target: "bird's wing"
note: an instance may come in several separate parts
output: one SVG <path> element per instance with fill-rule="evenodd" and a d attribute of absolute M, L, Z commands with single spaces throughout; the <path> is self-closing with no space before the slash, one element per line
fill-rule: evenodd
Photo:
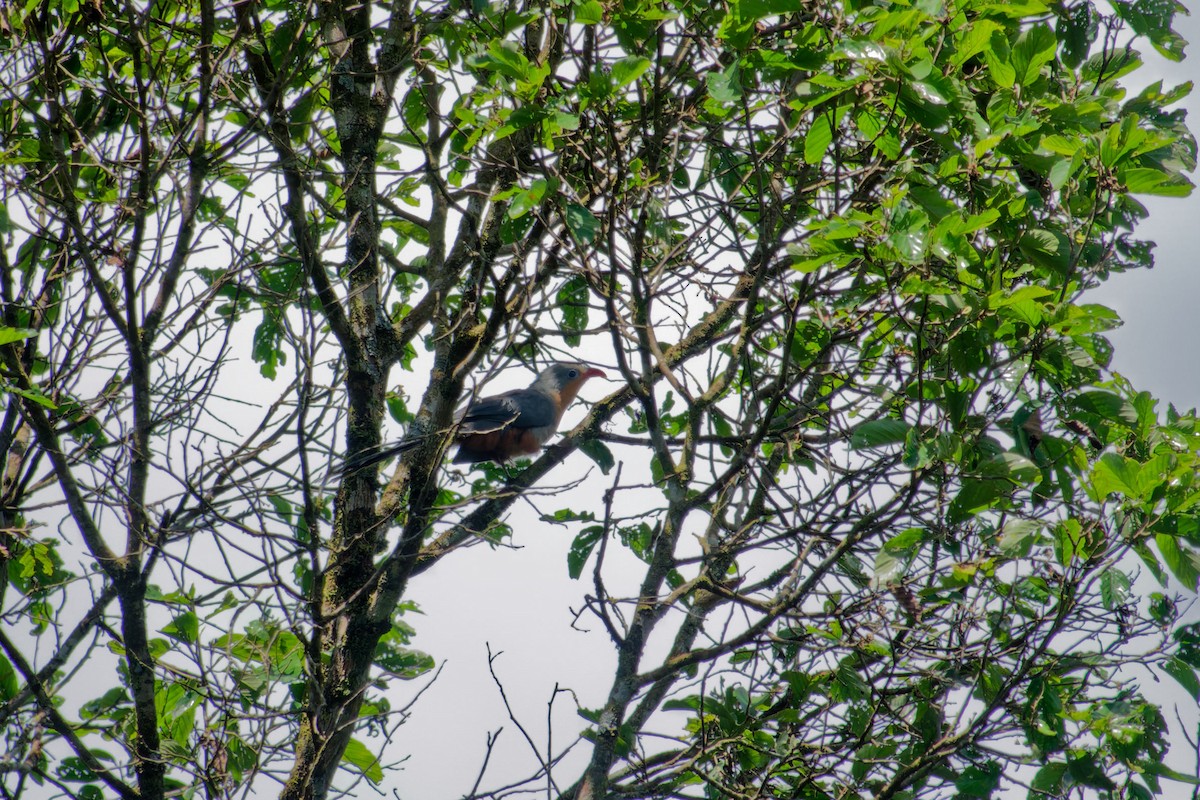
<path fill-rule="evenodd" d="M 557 417 L 553 399 L 541 392 L 528 389 L 519 389 L 491 397 L 483 398 L 469 405 L 460 418 L 460 434 L 471 434 L 486 433 L 511 427 L 522 428 L 538 428 L 555 424 Z"/>

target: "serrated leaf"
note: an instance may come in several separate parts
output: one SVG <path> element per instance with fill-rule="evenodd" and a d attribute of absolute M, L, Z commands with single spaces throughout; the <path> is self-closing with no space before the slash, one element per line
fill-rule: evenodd
<path fill-rule="evenodd" d="M 1030 85 L 1038 79 L 1042 67 L 1053 60 L 1057 46 L 1056 37 L 1046 24 L 1035 24 L 1023 30 L 1012 50 L 1012 62 L 1018 71 L 1017 78 L 1022 85 Z"/>
<path fill-rule="evenodd" d="M 992 33 L 987 45 L 983 50 L 989 73 L 996 85 L 1005 89 L 1012 87 L 1016 79 L 1016 71 L 1010 60 L 1010 48 L 1006 36 L 1002 30 L 997 30 Z"/>

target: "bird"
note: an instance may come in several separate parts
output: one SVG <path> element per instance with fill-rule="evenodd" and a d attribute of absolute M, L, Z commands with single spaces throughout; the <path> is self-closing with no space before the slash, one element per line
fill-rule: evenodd
<path fill-rule="evenodd" d="M 517 456 L 535 454 L 556 432 L 562 416 L 585 382 L 592 377 L 606 378 L 603 371 L 579 362 L 556 362 L 545 368 L 527 388 L 514 390 L 473 401 L 457 415 L 454 439 L 459 448 L 452 463 L 505 462 Z M 352 473 L 386 460 L 416 446 L 419 441 L 413 436 L 353 456 L 343 465 L 343 473 Z"/>

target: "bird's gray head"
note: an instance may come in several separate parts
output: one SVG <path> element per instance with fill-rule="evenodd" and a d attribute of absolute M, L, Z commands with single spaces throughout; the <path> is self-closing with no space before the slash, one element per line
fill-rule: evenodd
<path fill-rule="evenodd" d="M 605 377 L 605 373 L 600 370 L 578 362 L 559 362 L 552 364 L 541 372 L 535 382 L 534 386 L 560 393 L 565 389 L 572 388 L 576 391 L 583 382 L 592 377 Z"/>

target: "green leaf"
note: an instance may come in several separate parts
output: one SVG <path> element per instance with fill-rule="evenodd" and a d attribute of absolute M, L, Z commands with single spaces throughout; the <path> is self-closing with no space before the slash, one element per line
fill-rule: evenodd
<path fill-rule="evenodd" d="M 607 475 L 615 465 L 615 459 L 610 449 L 602 442 L 593 438 L 586 438 L 579 441 L 578 448 L 592 459 L 600 468 L 603 474 Z"/>
<path fill-rule="evenodd" d="M 1046 24 L 1036 24 L 1024 30 L 1012 50 L 1012 62 L 1017 72 L 1017 81 L 1025 86 L 1032 84 L 1039 78 L 1041 68 L 1053 60 L 1057 46 L 1056 38 Z"/>
<path fill-rule="evenodd" d="M 267 494 L 267 499 L 281 519 L 286 522 L 290 523 L 292 518 L 294 509 L 291 504 L 286 498 L 279 494 L 272 492 Z"/>
<path fill-rule="evenodd" d="M 805 138 L 804 147 L 804 157 L 806 162 L 810 164 L 818 164 L 823 158 L 825 153 L 832 141 L 832 128 L 829 114 L 818 114 L 814 118 Z"/>
<path fill-rule="evenodd" d="M 861 699 L 870 696 L 870 687 L 864 679 L 854 667 L 846 661 L 842 661 L 838 666 L 835 675 L 835 680 L 843 698 L 853 700 Z"/>
<path fill-rule="evenodd" d="M 1138 478 L 1141 468 L 1137 463 L 1118 454 L 1109 452 L 1102 455 L 1092 467 L 1092 483 L 1098 500 L 1102 500 L 1112 493 L 1125 494 L 1134 498 L 1138 497 Z"/>
<path fill-rule="evenodd" d="M 898 555 L 895 551 L 891 551 L 885 545 L 876 554 L 873 575 L 873 582 L 875 586 L 884 586 L 893 583 L 905 573 L 909 557 Z"/>
<path fill-rule="evenodd" d="M 998 498 L 1009 496 L 1011 484 L 1001 479 L 969 479 L 964 481 L 962 488 L 950 503 L 948 518 L 953 522 L 960 522 L 975 514 L 991 507 Z"/>
<path fill-rule="evenodd" d="M 353 769 L 361 774 L 374 784 L 379 784 L 383 779 L 383 771 L 378 759 L 367 747 L 364 743 L 357 739 L 352 738 L 346 746 L 343 758 Z"/>
<path fill-rule="evenodd" d="M 955 786 L 962 796 L 973 798 L 988 798 L 998 788 L 1001 771 L 999 764 L 993 761 L 980 765 L 973 764 L 966 767 L 955 781 Z"/>
<path fill-rule="evenodd" d="M 1076 336 L 1083 334 L 1102 333 L 1121 326 L 1121 320 L 1118 314 L 1110 308 L 1097 304 L 1081 304 L 1066 307 L 1066 317 L 1053 325 L 1054 329 L 1064 334 Z"/>
<path fill-rule="evenodd" d="M 886 541 L 882 547 L 891 552 L 904 552 L 911 551 L 925 541 L 927 534 L 925 529 L 916 527 L 907 529 Z"/>
<path fill-rule="evenodd" d="M 1129 23 L 1135 33 L 1148 38 L 1161 55 L 1173 61 L 1181 61 L 1184 55 L 1185 40 L 1171 29 L 1172 22 L 1179 4 L 1168 0 L 1114 0 L 1112 5 L 1119 17 Z"/>
<path fill-rule="evenodd" d="M 96 776 L 79 756 L 66 756 L 56 767 L 56 775 L 61 780 L 69 782 L 86 782 L 94 780 Z"/>
<path fill-rule="evenodd" d="M 529 80 L 531 64 L 519 47 L 514 42 L 495 39 L 489 43 L 487 55 L 476 59 L 476 64 L 497 72 L 515 80 L 524 81 Z"/>
<path fill-rule="evenodd" d="M 1018 519 L 1007 522 L 1004 527 L 998 545 L 1002 553 L 1009 558 L 1022 558 L 1028 555 L 1041 536 L 1042 530 L 1042 524 L 1033 520 L 1022 520 Z"/>
<path fill-rule="evenodd" d="M 590 25 L 602 22 L 604 11 L 602 4 L 596 0 L 588 0 L 575 8 L 575 21 L 581 24 Z"/>
<path fill-rule="evenodd" d="M 741 20 L 752 21 L 770 16 L 794 12 L 795 8 L 794 0 L 736 0 L 732 5 Z"/>
<path fill-rule="evenodd" d="M 1053 762 L 1045 765 L 1035 775 L 1031 783 L 1031 789 L 1051 797 L 1060 795 L 1063 779 L 1068 770 L 1067 764 L 1060 762 Z"/>
<path fill-rule="evenodd" d="M 707 90 L 710 98 L 720 104 L 727 104 L 734 103 L 742 97 L 742 88 L 740 74 L 740 67 L 736 61 L 720 72 L 709 72 L 706 77 Z"/>
<path fill-rule="evenodd" d="M 195 643 L 198 639 L 198 618 L 194 612 L 188 611 L 177 616 L 161 630 L 162 633 L 175 639 L 188 643 Z"/>
<path fill-rule="evenodd" d="M 1089 754 L 1076 758 L 1068 759 L 1068 772 L 1073 782 L 1081 785 L 1108 790 L 1116 789 L 1115 785 L 1107 776 L 1104 771 L 1103 766 L 1097 763 L 1094 755 Z"/>
<path fill-rule="evenodd" d="M 1014 319 L 1035 327 L 1041 324 L 1048 308 L 1048 302 L 1054 293 L 1044 286 L 1036 285 L 1023 287 L 1015 291 L 995 293 L 988 298 L 989 305 L 996 309 L 1002 318 Z"/>
<path fill-rule="evenodd" d="M 576 274 L 570 277 L 562 285 L 556 295 L 556 304 L 562 319 L 562 332 L 564 340 L 570 347 L 578 346 L 581 341 L 581 333 L 587 328 L 589 317 L 588 301 L 590 297 L 588 284 L 584 276 Z"/>
<path fill-rule="evenodd" d="M 1149 762 L 1144 765 L 1146 774 L 1164 777 L 1170 780 L 1179 782 L 1195 786 L 1200 786 L 1200 780 L 1197 776 L 1191 775 L 1177 771 L 1164 764 L 1153 762 Z M 1140 795 L 1146 798 L 1146 800 L 1150 800 L 1150 794 Z"/>
<path fill-rule="evenodd" d="M 37 335 L 37 331 L 29 329 L 16 328 L 5 326 L 0 326 L 0 345 L 5 345 L 16 341 L 20 341 Z"/>
<path fill-rule="evenodd" d="M 402 680 L 411 680 L 427 673 L 436 667 L 436 663 L 433 657 L 421 651 L 397 645 L 395 642 L 381 640 L 377 646 L 374 662 L 380 667 L 388 671 Z"/>
<path fill-rule="evenodd" d="M 1059 564 L 1065 567 L 1069 567 L 1074 559 L 1082 555 L 1085 545 L 1083 528 L 1079 521 L 1072 518 L 1064 520 L 1054 526 L 1053 531 L 1055 556 Z"/>
<path fill-rule="evenodd" d="M 526 214 L 540 203 L 547 191 L 548 183 L 547 179 L 535 179 L 528 189 L 518 190 L 513 198 L 508 210 L 508 216 L 512 219 L 518 219 Z"/>
<path fill-rule="evenodd" d="M 987 46 L 984 50 L 985 60 L 990 75 L 997 86 L 1006 89 L 1011 88 L 1016 80 L 1016 71 L 1010 61 L 1011 51 L 1006 37 L 1002 30 L 996 30 L 992 32 Z"/>
<path fill-rule="evenodd" d="M 1125 605 L 1131 595 L 1131 581 L 1125 573 L 1115 568 L 1110 568 L 1100 575 L 1100 592 L 1102 603 L 1107 610 L 1114 610 Z"/>
<path fill-rule="evenodd" d="M 1156 534 L 1155 542 L 1166 565 L 1173 575 L 1190 591 L 1195 592 L 1200 581 L 1200 568 L 1198 568 L 1196 553 L 1184 545 L 1174 536 L 1167 534 Z"/>
<path fill-rule="evenodd" d="M 36 389 L 28 390 L 12 386 L 5 386 L 4 390 L 8 392 L 27 399 L 51 410 L 57 410 L 57 405 L 49 398 Z"/>
<path fill-rule="evenodd" d="M 1070 264 L 1071 252 L 1069 241 L 1063 234 L 1044 229 L 1032 229 L 1022 236 L 1018 244 L 1020 251 L 1035 264 L 1064 272 Z"/>
<path fill-rule="evenodd" d="M 1056 35 L 1062 44 L 1061 57 L 1064 64 L 1071 68 L 1077 68 L 1087 56 L 1089 48 L 1095 40 L 1099 30 L 1099 16 L 1091 2 L 1078 2 L 1063 9 L 1058 16 L 1056 24 Z"/>
<path fill-rule="evenodd" d="M 568 555 L 568 571 L 571 579 L 578 579 L 592 551 L 604 535 L 603 526 L 588 526 L 576 536 L 571 545 Z"/>
<path fill-rule="evenodd" d="M 16 696 L 19 688 L 19 684 L 16 673 L 11 663 L 2 652 L 0 655 L 0 702 L 5 702 Z"/>
<path fill-rule="evenodd" d="M 856 427 L 851 435 L 850 444 L 851 448 L 855 450 L 872 448 L 905 442 L 910 425 L 900 420 L 892 419 L 880 419 L 866 422 Z"/>
<path fill-rule="evenodd" d="M 1128 427 L 1136 427 L 1139 420 L 1137 412 L 1133 405 L 1125 399 L 1111 392 L 1103 390 L 1088 390 L 1080 393 L 1073 398 L 1072 402 L 1075 407 L 1081 411 L 1095 414 L 1103 418 Z"/>
<path fill-rule="evenodd" d="M 1169 197 L 1188 197 L 1194 188 L 1191 181 L 1183 175 L 1173 174 L 1154 168 L 1135 167 L 1120 170 L 1118 177 L 1129 193 Z"/>
<path fill-rule="evenodd" d="M 599 227 L 598 221 L 589 209 L 578 203 L 572 202 L 567 205 L 565 217 L 568 228 L 576 240 L 583 245 L 592 244 L 595 240 Z"/>
<path fill-rule="evenodd" d="M 128 705 L 129 698 L 124 688 L 120 686 L 108 689 L 106 693 L 99 698 L 84 703 L 80 711 L 81 717 L 85 719 L 94 719 L 98 717 L 111 717 L 113 711 L 123 708 Z"/>
<path fill-rule="evenodd" d="M 1006 451 L 990 458 L 980 464 L 979 475 L 987 477 L 1006 477 L 1018 483 L 1030 483 L 1036 480 L 1040 475 L 1041 471 L 1037 464 L 1022 454 Z"/>
<path fill-rule="evenodd" d="M 956 69 L 961 67 L 966 61 L 982 52 L 987 48 L 993 34 L 1001 31 L 999 24 L 989 19 L 979 19 L 970 24 L 963 35 L 957 39 L 955 52 L 950 62 Z"/>
<path fill-rule="evenodd" d="M 636 80 L 651 67 L 651 62 L 646 58 L 639 56 L 626 56 L 613 64 L 612 69 L 613 81 L 617 87 L 623 87 Z"/>
<path fill-rule="evenodd" d="M 262 320 L 255 330 L 252 342 L 252 359 L 259 364 L 262 376 L 272 380 L 276 379 L 278 366 L 286 363 L 286 353 L 281 347 L 283 332 L 280 323 L 279 310 L 264 306 Z"/>

